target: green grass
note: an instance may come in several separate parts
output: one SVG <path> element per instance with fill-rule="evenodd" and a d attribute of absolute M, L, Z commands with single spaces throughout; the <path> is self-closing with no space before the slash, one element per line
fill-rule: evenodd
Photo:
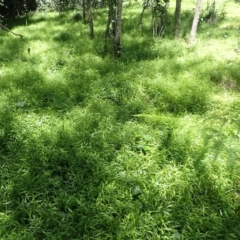
<path fill-rule="evenodd" d="M 227 3 L 226 18 L 211 25 L 203 22 L 200 26 L 195 46 L 189 49 L 186 42 L 190 29 L 194 5 L 192 1 L 183 5 L 181 39 L 174 41 L 169 28 L 163 38 L 152 40 L 150 25 L 150 11 L 146 12 L 141 31 L 137 27 L 141 10 L 141 3 L 125 3 L 122 41 L 123 49 L 122 58 L 118 61 L 109 56 L 102 57 L 103 37 L 107 13 L 100 9 L 94 11 L 96 36 L 92 41 L 88 37 L 88 26 L 72 20 L 73 12 L 60 16 L 56 13 L 38 13 L 31 16 L 27 27 L 19 20 L 9 20 L 8 25 L 14 32 L 25 35 L 25 41 L 4 31 L 0 32 L 1 53 L 0 58 L 0 220 L 0 239 L 154 239 L 240 239 L 240 177 L 239 116 L 240 112 L 239 40 L 238 5 L 232 1 Z M 171 1 L 169 21 L 173 18 L 174 5 Z"/>

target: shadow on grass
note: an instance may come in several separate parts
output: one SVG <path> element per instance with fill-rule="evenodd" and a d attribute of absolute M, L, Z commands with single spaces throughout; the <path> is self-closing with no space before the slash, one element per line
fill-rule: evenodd
<path fill-rule="evenodd" d="M 151 44 L 154 44 L 154 41 L 151 39 L 145 38 L 145 39 L 141 41 L 135 40 L 133 39 L 123 46 L 123 52 L 121 60 L 124 62 L 138 61 L 151 60 L 156 59 L 158 56 L 158 52 L 151 48 Z"/>
<path fill-rule="evenodd" d="M 17 59 L 21 56 L 22 56 L 24 51 L 25 51 L 26 42 L 18 37 L 14 37 L 12 38 L 8 38 L 4 41 L 3 42 L 3 49 L 1 49 L 0 62 L 5 63 L 9 63 Z M 26 51 L 27 53 L 27 50 Z"/>
<path fill-rule="evenodd" d="M 210 81 L 211 81 L 217 85 L 222 89 L 226 91 L 234 91 L 239 92 L 240 88 L 240 79 L 239 66 L 239 62 L 235 61 L 237 62 L 230 62 L 227 64 L 220 64 L 216 67 L 214 67 L 209 71 Z"/>
<path fill-rule="evenodd" d="M 0 210 L 3 221 L 0 234 L 1 238 L 34 239 L 52 239 L 57 238 L 80 239 L 105 239 L 127 238 L 136 236 L 147 239 L 159 236 L 171 237 L 173 228 L 186 239 L 216 239 L 230 239 L 239 236 L 238 216 L 233 215 L 235 210 L 231 208 L 231 200 L 225 201 L 225 192 L 217 189 L 213 179 L 209 178 L 208 171 L 204 165 L 196 165 L 193 170 L 194 174 L 180 195 L 177 182 L 175 192 L 168 193 L 167 199 L 162 195 L 163 189 L 157 185 L 154 190 L 151 186 L 156 184 L 148 180 L 148 175 L 144 174 L 140 177 L 128 176 L 119 171 L 122 167 L 118 165 L 117 155 L 114 149 L 112 137 L 116 136 L 116 143 L 122 140 L 118 134 L 122 134 L 121 126 L 116 132 L 109 131 L 103 138 L 100 130 L 105 121 L 101 116 L 92 117 L 79 111 L 70 115 L 60 123 L 54 116 L 45 116 L 39 117 L 33 121 L 34 115 L 28 116 L 23 123 L 14 118 L 14 120 L 8 145 L 12 147 L 12 151 L 5 154 L 0 163 L 1 167 L 1 195 Z M 128 188 L 137 184 L 142 185 L 146 191 L 140 196 L 133 199 Z M 124 137 L 129 142 L 136 137 L 133 131 Z M 139 153 L 135 160 L 145 158 Z M 149 177 L 157 172 L 149 173 Z M 73 117 L 74 123 L 70 122 Z M 134 158 L 133 152 L 130 157 Z M 127 222 L 128 226 L 123 224 Z M 167 223 L 167 227 L 163 223 Z"/>
<path fill-rule="evenodd" d="M 177 230 L 185 239 L 232 239 L 237 238 L 240 234 L 239 221 L 239 217 L 235 215 L 235 209 L 232 208 L 232 200 L 226 198 L 226 194 L 222 191 L 221 193 L 216 187 L 216 184 L 209 178 L 208 174 L 201 172 L 197 172 L 200 170 L 195 168 L 198 176 L 196 176 L 195 180 L 199 179 L 199 181 L 191 182 L 185 192 L 180 199 L 176 199 L 172 209 L 173 214 L 172 217 L 175 226 L 177 226 Z"/>
<path fill-rule="evenodd" d="M 68 14 L 66 14 L 60 15 L 54 12 L 48 13 L 41 13 L 36 12 L 36 16 L 35 13 L 31 13 L 23 17 L 19 17 L 7 19 L 5 19 L 5 22 L 8 28 L 13 28 L 23 26 L 29 26 L 40 23 L 48 21 L 49 22 L 54 22 L 56 26 L 64 24 L 69 18 Z"/>
<path fill-rule="evenodd" d="M 103 238 L 110 236 L 114 237 L 117 233 L 117 226 L 116 221 L 112 221 L 111 226 L 114 226 L 111 233 L 105 222 L 100 221 L 102 212 L 97 210 L 96 206 L 102 183 L 107 177 L 104 167 L 107 163 L 103 152 L 109 148 L 103 148 L 103 144 L 97 144 L 92 141 L 91 132 L 98 127 L 101 120 L 100 118 L 90 120 L 88 116 L 75 116 L 76 120 L 74 127 L 67 125 L 67 123 L 61 122 L 56 125 L 56 121 L 52 120 L 51 117 L 43 116 L 34 120 L 34 115 L 30 116 L 26 116 L 26 122 L 19 122 L 15 119 L 14 126 L 11 131 L 11 138 L 6 144 L 11 147 L 11 152 L 1 156 L 1 169 L 2 173 L 1 182 L 2 186 L 1 191 L 1 199 L 0 210 L 4 219 L 4 223 L 1 227 L 0 238 L 35 239 L 51 239 L 55 238 L 88 239 L 93 239 L 99 232 Z M 45 125 L 51 128 L 52 133 L 48 132 L 48 129 L 44 129 L 42 125 Z M 95 147 L 91 146 L 93 143 Z M 40 130 L 36 128 L 38 126 Z"/>

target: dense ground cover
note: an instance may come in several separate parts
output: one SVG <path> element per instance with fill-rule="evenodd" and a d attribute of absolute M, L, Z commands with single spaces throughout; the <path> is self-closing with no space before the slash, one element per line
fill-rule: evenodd
<path fill-rule="evenodd" d="M 0 198 L 0 239 L 240 239 L 240 176 L 239 117 L 240 111 L 239 30 L 238 3 L 227 2 L 225 19 L 212 25 L 201 23 L 195 47 L 188 48 L 186 42 L 192 19 L 191 12 L 194 2 L 183 7 L 181 39 L 174 41 L 167 31 L 164 38 L 152 40 L 148 13 L 140 31 L 137 27 L 142 6 L 138 3 L 126 4 L 124 9 L 123 28 L 123 52 L 121 60 L 113 60 L 110 56 L 102 57 L 103 34 L 105 26 L 106 12 L 100 9 L 94 12 L 96 35 L 94 40 L 88 40 L 88 26 L 72 20 L 73 12 L 60 16 L 55 13 L 39 13 L 31 16 L 27 28 L 20 20 L 7 23 L 15 31 L 27 37 L 25 41 L 7 32 L 0 31 L 1 52 L 0 57 L 0 174 L 1 179 Z M 170 13 L 175 5 L 171 2 Z"/>

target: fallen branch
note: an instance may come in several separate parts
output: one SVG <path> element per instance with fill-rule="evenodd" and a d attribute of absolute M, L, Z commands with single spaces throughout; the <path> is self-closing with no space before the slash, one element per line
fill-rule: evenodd
<path fill-rule="evenodd" d="M 20 34 L 15 33 L 8 28 L 2 24 L 0 22 L 0 27 L 3 28 L 11 33 L 16 36 L 19 36 L 22 40 L 24 37 L 24 36 Z"/>

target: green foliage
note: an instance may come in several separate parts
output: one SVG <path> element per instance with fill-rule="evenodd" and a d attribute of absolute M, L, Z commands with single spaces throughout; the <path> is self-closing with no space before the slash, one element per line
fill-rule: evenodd
<path fill-rule="evenodd" d="M 202 22 L 204 21 L 210 24 L 215 23 L 216 23 L 216 21 L 225 19 L 226 17 L 226 6 L 227 2 L 226 1 L 222 1 L 216 2 L 215 0 L 213 1 L 209 1 L 207 2 L 207 6 L 202 10 L 200 18 L 200 22 Z"/>
<path fill-rule="evenodd" d="M 169 1 L 168 0 L 164 1 L 156 0 L 152 2 L 152 21 L 153 37 L 155 37 L 162 36 L 166 27 L 167 17 L 167 10 L 169 5 Z"/>
<path fill-rule="evenodd" d="M 50 9 L 54 10 L 60 13 L 64 12 L 65 11 L 74 9 L 79 3 L 78 1 L 74 0 L 66 0 L 62 1 L 60 0 L 41 0 L 39 1 L 38 2 L 38 9 L 42 11 L 46 11 Z"/>
<path fill-rule="evenodd" d="M 187 50 L 185 41 L 165 38 L 152 41 L 147 29 L 137 30 L 139 2 L 124 8 L 122 58 L 117 61 L 108 56 L 101 58 L 103 26 L 107 14 L 101 9 L 96 10 L 96 38 L 90 41 L 88 37 L 88 26 L 72 21 L 73 11 L 60 17 L 57 13 L 39 13 L 32 16 L 27 27 L 20 21 L 10 22 L 15 31 L 26 36 L 26 42 L 6 32 L 0 31 L 0 43 L 3 47 L 0 56 L 0 205 L 0 239 L 238 239 L 240 235 L 239 220 L 240 179 L 239 116 L 240 112 L 239 89 L 239 56 L 235 50 L 237 37 L 235 28 L 239 25 L 234 16 L 219 24 L 219 28 L 203 24 L 196 47 Z M 183 21 L 187 27 L 192 6 L 189 2 Z M 234 9 L 236 4 L 232 3 L 226 10 Z M 228 38 L 222 37 L 227 32 Z M 27 48 L 32 48 L 29 55 Z"/>

